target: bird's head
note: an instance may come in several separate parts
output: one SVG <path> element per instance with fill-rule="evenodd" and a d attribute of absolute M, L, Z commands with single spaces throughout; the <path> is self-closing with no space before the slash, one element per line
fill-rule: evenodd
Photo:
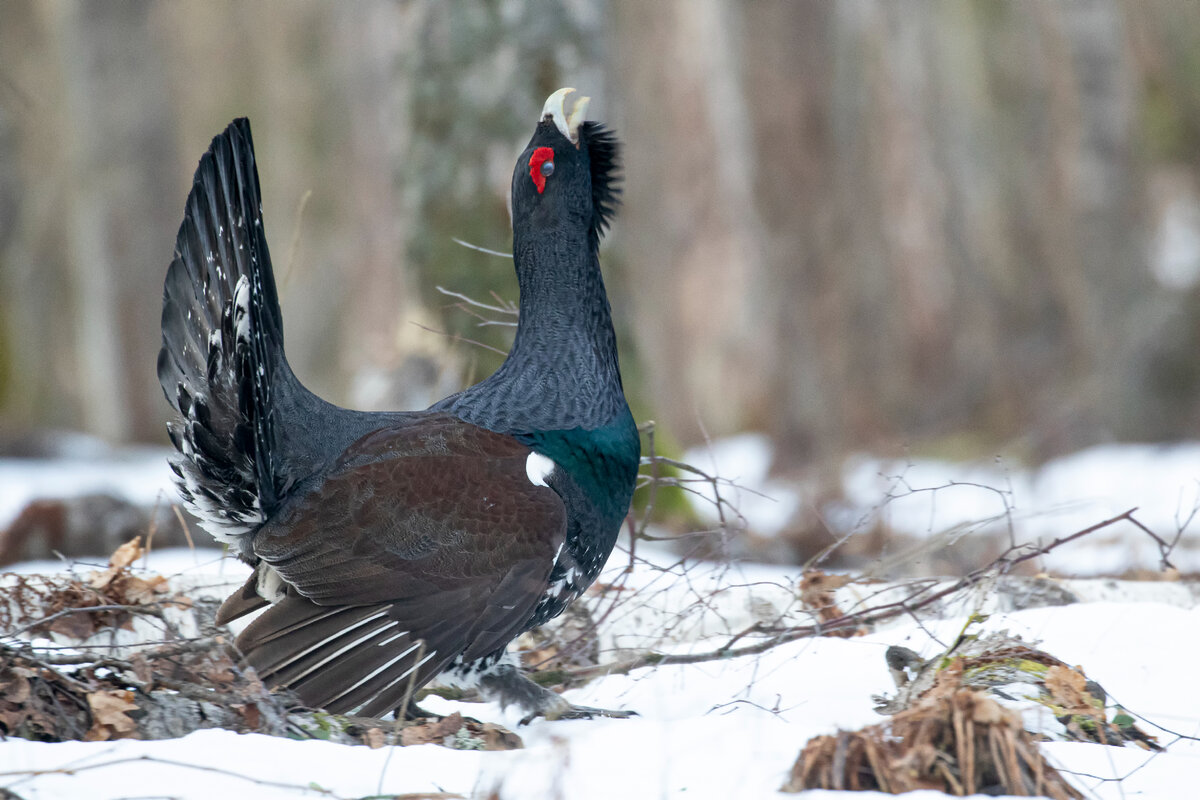
<path fill-rule="evenodd" d="M 565 88 L 555 92 L 547 99 L 531 140 L 517 161 L 513 176 L 512 201 L 514 232 L 544 230 L 568 226 L 579 226 L 588 231 L 590 243 L 596 247 L 614 212 L 619 194 L 619 145 L 613 133 L 598 123 L 583 121 L 590 98 L 582 97 L 575 102 L 571 113 L 565 113 L 566 97 L 575 89 Z"/>

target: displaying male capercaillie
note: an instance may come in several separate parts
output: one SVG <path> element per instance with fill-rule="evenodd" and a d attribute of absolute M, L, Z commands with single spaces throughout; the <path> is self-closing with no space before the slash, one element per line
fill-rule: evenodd
<path fill-rule="evenodd" d="M 610 712 L 574 706 L 528 679 L 504 657 L 506 645 L 522 632 L 556 616 L 591 584 L 610 553 L 631 500 L 639 459 L 638 433 L 623 393 L 613 327 L 596 251 L 617 203 L 618 142 L 603 125 L 582 121 L 586 97 L 565 115 L 566 88 L 549 97 L 529 144 L 518 159 L 512 183 L 513 253 L 520 291 L 520 314 L 514 344 L 502 366 L 488 378 L 419 412 L 358 412 L 333 406 L 302 387 L 284 355 L 282 319 L 264 231 L 256 163 L 248 120 L 236 120 L 214 141 L 197 169 L 165 283 L 158 379 L 177 413 L 168 430 L 179 455 L 172 463 L 180 493 L 217 539 L 232 544 L 255 571 L 243 588 L 224 602 L 217 619 L 223 623 L 266 607 L 237 638 L 237 649 L 269 687 L 287 687 L 311 707 L 376 716 L 400 708 L 408 692 L 436 678 L 477 685 L 485 696 L 520 705 L 531 714 L 568 717 Z"/>

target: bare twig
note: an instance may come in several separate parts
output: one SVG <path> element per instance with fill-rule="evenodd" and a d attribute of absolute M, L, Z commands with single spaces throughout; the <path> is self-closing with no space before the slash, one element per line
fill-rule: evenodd
<path fill-rule="evenodd" d="M 308 792 L 313 792 L 330 797 L 339 797 L 334 792 L 311 783 L 303 784 L 295 784 L 261 779 L 235 771 L 205 764 L 199 764 L 147 755 L 118 758 L 87 764 L 46 769 L 13 770 L 0 772 L 0 778 L 19 777 L 30 779 L 50 775 L 60 775 L 73 776 L 79 773 L 98 769 L 141 762 L 186 768 L 241 779 L 256 785 Z M 7 786 L 18 786 L 23 781 L 17 781 Z"/>
<path fill-rule="evenodd" d="M 512 254 L 502 252 L 469 243 L 456 237 L 452 237 L 452 241 L 461 246 L 484 253 L 509 259 L 513 258 Z"/>
<path fill-rule="evenodd" d="M 450 290 L 438 285 L 436 289 L 439 293 L 459 300 L 471 307 L 506 315 L 514 316 L 518 315 L 518 307 L 510 301 L 503 301 L 494 296 L 499 301 L 495 304 L 485 303 L 462 293 Z"/>
<path fill-rule="evenodd" d="M 1179 539 L 1182 534 L 1182 528 L 1179 532 L 1173 542 L 1169 544 L 1142 523 L 1130 516 L 1129 521 L 1134 525 L 1152 538 L 1158 544 L 1160 551 L 1160 569 L 1175 568 L 1168 558 Z"/>
<path fill-rule="evenodd" d="M 1010 567 L 1048 553 L 1055 548 L 1093 533 L 1121 521 L 1127 521 L 1147 532 L 1161 543 L 1160 539 L 1152 533 L 1131 516 L 1138 508 L 1134 507 L 1121 514 L 1088 527 L 1068 536 L 1056 539 L 1046 545 L 1034 548 L 1028 552 L 1008 562 L 1008 566 Z M 1009 549 L 1008 554 L 1017 549 L 1021 549 L 1029 545 L 1020 545 Z M 998 561 L 1006 560 L 1004 555 Z"/>
<path fill-rule="evenodd" d="M 0 634 L 0 638 L 15 637 L 32 629 L 49 623 L 57 619 L 72 615 L 99 612 L 123 612 L 144 614 L 148 616 L 160 616 L 164 608 L 168 606 L 177 606 L 182 605 L 175 601 L 168 600 L 149 604 L 110 604 L 67 608 L 30 622 L 19 628 Z"/>
<path fill-rule="evenodd" d="M 453 341 L 466 343 L 480 347 L 498 354 L 502 356 L 506 355 L 505 351 L 496 348 L 476 340 L 432 328 L 416 322 L 410 323 L 422 329 L 445 337 Z"/>
<path fill-rule="evenodd" d="M 303 216 L 313 193 L 313 189 L 306 189 L 297 203 L 294 215 L 295 219 L 286 257 L 284 262 L 285 266 L 281 286 L 286 287 L 296 264 L 301 238 Z"/>
<path fill-rule="evenodd" d="M 990 575 L 1006 574 L 1014 566 L 1123 521 L 1132 521 L 1135 508 L 1014 557 L 1013 552 L 1029 547 L 1019 545 L 1008 550 L 987 565 L 975 570 L 939 589 L 933 590 L 934 583 L 926 582 L 914 586 L 912 592 L 902 599 L 883 603 L 814 624 L 789 627 L 772 631 L 770 637 L 756 643 L 736 647 L 732 646 L 750 634 L 771 630 L 763 626 L 754 625 L 735 635 L 724 645 L 715 649 L 696 653 L 680 654 L 646 653 L 633 658 L 587 667 L 565 669 L 564 673 L 573 679 L 580 680 L 611 674 L 624 674 L 643 667 L 701 663 L 761 654 L 781 645 L 805 638 L 873 625 L 901 615 L 912 615 L 936 602 L 977 584 Z"/>
<path fill-rule="evenodd" d="M 196 547 L 186 520 L 183 515 L 180 505 L 172 502 L 171 507 L 181 526 L 190 550 L 195 551 Z"/>

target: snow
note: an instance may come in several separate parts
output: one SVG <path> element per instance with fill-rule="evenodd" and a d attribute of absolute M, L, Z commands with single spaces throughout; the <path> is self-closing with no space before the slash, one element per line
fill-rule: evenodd
<path fill-rule="evenodd" d="M 30 501 L 43 498 L 72 497 L 95 493 L 108 493 L 140 505 L 153 506 L 161 497 L 174 502 L 177 497 L 171 480 L 172 474 L 167 464 L 168 449 L 153 447 L 131 447 L 115 451 L 87 437 L 70 437 L 67 441 L 70 445 L 67 458 L 0 458 L 0 530 L 6 528 Z"/>
<path fill-rule="evenodd" d="M 1200 506 L 1200 443 L 1192 442 L 1168 445 L 1101 445 L 1051 461 L 1033 471 L 997 458 L 989 463 L 966 465 L 937 460 L 887 461 L 862 457 L 847 468 L 844 486 L 851 507 L 863 516 L 875 508 L 892 530 L 917 537 L 957 530 L 962 533 L 1005 528 L 1011 521 L 1017 542 L 1051 541 L 1136 508 L 1136 519 L 1167 541 L 1181 535 L 1171 563 L 1183 573 L 1200 572 L 1200 521 L 1193 525 L 1192 516 Z M 1135 568 L 1158 570 L 1161 551 L 1150 537 L 1126 521 L 1095 537 L 1086 548 L 1068 547 L 1051 554 L 1044 561 L 1044 569 L 1079 575 L 1120 574 Z"/>
<path fill-rule="evenodd" d="M 1010 523 L 1017 542 L 1051 541 L 1136 508 L 1135 518 L 1165 540 L 1181 539 L 1171 561 L 1182 573 L 1200 573 L 1200 520 L 1191 519 L 1200 507 L 1200 441 L 1166 445 L 1114 444 L 1097 446 L 1053 460 L 1033 470 L 1002 456 L 966 463 L 924 458 L 886 459 L 863 454 L 848 459 L 842 471 L 842 501 L 820 508 L 821 520 L 835 536 L 867 530 L 877 521 L 895 533 L 920 539 L 937 536 L 957 537 L 982 533 L 1007 534 Z M 721 495 L 742 512 L 747 529 L 761 536 L 779 536 L 805 501 L 805 487 L 788 484 L 767 475 L 773 452 L 768 438 L 748 433 L 687 452 L 683 460 L 722 478 Z M 1088 548 L 1068 547 L 1047 556 L 1042 568 L 1077 575 L 1122 574 L 1132 569 L 1158 570 L 1161 551 L 1152 539 L 1131 523 L 1122 522 L 1089 541 Z M 695 512 L 715 524 L 712 488 L 700 482 L 692 499 Z"/>
<path fill-rule="evenodd" d="M 1090 798 L 1192 799 L 1200 769 L 1200 742 L 1175 736 L 1200 737 L 1200 636 L 1200 604 L 1190 584 L 1091 580 L 1066 583 L 1084 603 L 1004 612 L 986 587 L 946 607 L 942 620 L 894 620 L 861 637 L 807 639 L 779 646 L 759 655 L 613 674 L 566 693 L 571 703 L 638 710 L 640 716 L 629 720 L 537 721 L 518 729 L 518 710 L 429 698 L 424 707 L 505 724 L 524 738 L 525 749 L 505 752 L 456 751 L 432 745 L 375 749 L 208 730 L 176 740 L 46 744 L 15 739 L 0 742 L 0 786 L 26 800 L 126 798 L 341 798 L 435 792 L 510 800 L 646 798 L 747 799 L 786 797 L 777 792 L 802 746 L 811 736 L 878 723 L 871 696 L 894 691 L 884 660 L 885 648 L 898 643 L 930 656 L 961 631 L 968 614 L 993 601 L 983 630 L 1009 630 L 1069 664 L 1078 664 L 1168 749 L 1165 753 L 1062 742 L 1045 743 L 1042 751 Z M 912 488 L 969 480 L 1010 492 L 1015 521 L 1031 535 L 1058 535 L 1136 505 L 1146 522 L 1170 532 L 1195 504 L 1200 446 L 1095 448 L 1031 472 L 999 463 L 967 467 L 923 461 L 907 465 L 865 458 L 846 470 L 848 493 L 865 511 L 880 503 L 879 476 L 902 473 Z M 698 565 L 682 577 L 641 563 L 629 576 L 620 575 L 628 555 L 618 551 L 601 582 L 625 582 L 624 601 L 606 620 L 608 658 L 649 647 L 675 652 L 707 651 L 757 620 L 800 621 L 793 590 L 798 569 L 757 565 Z M 169 482 L 165 467 L 134 458 L 121 471 L 110 464 L 91 471 L 85 458 L 62 463 L 0 462 L 0 518 L 41 489 L 94 491 L 100 482 L 130 498 L 151 502 Z M 888 502 L 889 523 L 918 535 L 1003 513 L 1006 502 L 996 491 L 965 486 L 914 495 L 915 507 Z M 244 579 L 245 568 L 211 550 L 167 550 L 150 555 L 148 567 L 215 591 Z M 765 486 L 769 451 L 759 449 L 737 470 Z M 638 554 L 664 566 L 672 558 L 639 545 Z M 62 563 L 22 564 L 22 571 L 60 570 Z M 831 800 L 845 793 L 815 791 L 802 795 L 809 800 Z M 934 791 L 907 795 L 917 800 L 945 797 Z"/>
<path fill-rule="evenodd" d="M 517 729 L 518 710 L 429 698 L 424 707 L 440 715 L 453 711 L 509 726 L 523 737 L 526 749 L 499 753 L 455 751 L 433 745 L 378 749 L 203 730 L 179 740 L 44 744 L 14 739 L 0 743 L 0 784 L 27 800 L 55 798 L 173 797 L 338 798 L 440 791 L 485 798 L 494 790 L 505 800 L 556 798 L 773 798 L 804 743 L 812 736 L 879 722 L 870 696 L 894 691 L 882 656 L 888 645 L 901 644 L 931 656 L 959 632 L 975 599 L 969 597 L 945 619 L 917 624 L 908 619 L 852 639 L 821 638 L 797 641 L 758 655 L 691 665 L 661 666 L 603 678 L 567 694 L 572 703 L 637 710 L 641 716 L 630 720 L 542 721 Z M 1174 594 L 1175 603 L 1120 600 L 1119 584 L 1110 581 L 1103 601 L 993 614 L 983 628 L 1017 633 L 1070 664 L 1078 664 L 1127 710 L 1186 736 L 1200 736 L 1200 687 L 1194 679 L 1200 644 L 1191 633 L 1200 628 L 1200 607 L 1189 594 Z M 688 598 L 705 596 L 719 580 L 727 586 L 706 615 L 696 614 L 660 643 L 667 650 L 709 649 L 759 614 L 764 603 L 778 613 L 784 587 L 794 585 L 795 573 L 755 564 L 741 569 L 697 568 L 687 581 L 668 582 L 648 566 L 630 576 L 627 591 L 645 593 L 646 609 L 614 618 L 611 647 L 643 646 L 652 614 L 687 606 Z M 1083 774 L 1076 783 L 1092 797 L 1190 798 L 1195 775 L 1200 774 L 1200 744 L 1151 729 L 1169 749 L 1165 754 L 1084 744 L 1047 744 L 1044 751 L 1062 768 Z M 198 584 L 209 582 L 213 563 L 190 567 L 186 551 L 154 555 L 158 567 L 180 566 Z M 619 580 L 617 563 L 602 580 Z M 842 796 L 832 792 L 813 792 L 807 798 Z M 943 797 L 930 791 L 913 797 Z"/>
<path fill-rule="evenodd" d="M 720 497 L 741 515 L 747 529 L 764 536 L 774 535 L 785 526 L 799 508 L 801 500 L 799 493 L 790 485 L 769 478 L 773 449 L 770 439 L 762 434 L 748 433 L 713 441 L 703 447 L 693 448 L 685 453 L 682 461 L 720 479 Z M 717 495 L 712 484 L 699 482 L 691 484 L 696 493 L 694 505 L 697 512 L 715 522 L 712 513 L 716 506 Z"/>

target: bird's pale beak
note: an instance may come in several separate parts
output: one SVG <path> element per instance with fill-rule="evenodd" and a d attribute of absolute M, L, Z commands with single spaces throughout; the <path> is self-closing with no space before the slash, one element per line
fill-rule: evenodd
<path fill-rule="evenodd" d="M 590 98 L 586 96 L 580 97 L 576 100 L 573 109 L 568 116 L 565 111 L 566 96 L 576 90 L 573 88 L 562 88 L 553 93 L 546 101 L 543 108 L 541 119 L 551 119 L 560 132 L 578 147 L 578 131 L 580 124 L 584 121 Z"/>

